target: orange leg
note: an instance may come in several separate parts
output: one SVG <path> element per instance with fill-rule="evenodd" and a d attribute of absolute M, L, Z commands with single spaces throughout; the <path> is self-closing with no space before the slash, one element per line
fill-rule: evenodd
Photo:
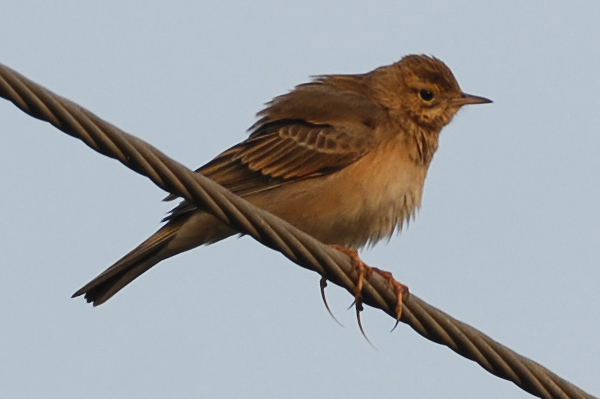
<path fill-rule="evenodd" d="M 387 282 L 392 285 L 394 292 L 397 297 L 397 301 L 395 310 L 396 314 L 396 323 L 392 330 L 393 331 L 397 326 L 401 318 L 402 314 L 403 299 L 409 295 L 409 290 L 407 286 L 400 283 L 394 279 L 391 272 L 384 271 L 378 268 L 372 267 L 373 271 L 379 274 L 386 279 Z"/>
<path fill-rule="evenodd" d="M 355 291 L 355 298 L 354 305 L 356 305 L 357 316 L 359 327 L 362 333 L 366 338 L 360 318 L 360 313 L 363 309 L 362 302 L 362 290 L 364 282 L 364 278 L 370 279 L 374 272 L 385 278 L 391 285 L 397 297 L 397 302 L 395 310 L 396 314 L 397 325 L 402 315 L 403 298 L 409 294 L 408 287 L 396 281 L 393 277 L 391 273 L 377 268 L 366 265 L 360 258 L 357 251 L 343 246 L 335 245 L 331 246 L 348 255 L 351 259 L 353 265 L 358 275 Z"/>

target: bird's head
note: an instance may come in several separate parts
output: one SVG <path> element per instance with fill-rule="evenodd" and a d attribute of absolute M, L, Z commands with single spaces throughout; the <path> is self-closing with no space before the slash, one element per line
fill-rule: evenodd
<path fill-rule="evenodd" d="M 392 110 L 411 119 L 415 123 L 429 130 L 439 131 L 443 126 L 447 125 L 462 106 L 469 104 L 476 104 L 491 103 L 489 99 L 464 93 L 460 88 L 451 70 L 441 61 L 433 57 L 422 55 L 407 55 L 398 62 L 387 67 L 380 68 L 374 76 L 378 82 L 379 95 L 385 105 Z"/>

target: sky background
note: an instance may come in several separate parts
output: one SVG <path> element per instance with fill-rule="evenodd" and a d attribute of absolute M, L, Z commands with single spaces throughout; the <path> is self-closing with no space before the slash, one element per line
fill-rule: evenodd
<path fill-rule="evenodd" d="M 242 139 L 263 103 L 320 73 L 363 73 L 412 53 L 432 54 L 449 64 L 464 91 L 494 99 L 494 104 L 465 108 L 442 133 L 440 147 L 430 168 L 420 214 L 402 234 L 361 253 L 367 263 L 390 271 L 416 295 L 596 395 L 600 395 L 600 95 L 600 2 L 557 2 L 393 1 L 213 2 L 100 2 L 23 0 L 0 5 L 0 62 L 152 144 L 193 169 Z M 98 309 L 69 296 L 153 232 L 172 204 L 160 203 L 164 193 L 147 180 L 4 101 L 0 102 L 0 208 L 3 217 L 0 232 L 0 398 L 91 398 L 281 397 L 527 398 L 532 396 L 442 346 L 429 342 L 404 324 L 390 334 L 393 319 L 369 307 L 362 320 L 375 351 L 357 331 L 349 293 L 333 285 L 327 290 L 331 308 L 346 327 L 341 329 L 328 315 L 320 299 L 317 277 L 249 238 L 233 239 L 186 253 L 161 263 Z"/>

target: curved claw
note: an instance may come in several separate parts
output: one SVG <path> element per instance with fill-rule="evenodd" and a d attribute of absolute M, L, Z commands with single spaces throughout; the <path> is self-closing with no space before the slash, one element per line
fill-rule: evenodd
<path fill-rule="evenodd" d="M 322 299 L 326 308 L 328 312 L 335 322 L 343 328 L 344 328 L 343 324 L 339 322 L 339 320 L 335 317 L 330 308 L 326 299 L 325 293 L 325 289 L 327 286 L 327 281 L 325 277 L 322 277 L 320 281 L 320 288 Z"/>
<path fill-rule="evenodd" d="M 359 328 L 359 329 L 365 339 L 373 349 L 378 350 L 376 346 L 372 343 L 366 335 L 365 331 L 364 331 L 361 319 L 360 314 L 363 309 L 362 303 L 357 300 L 355 300 L 356 306 L 355 305 L 356 311 L 357 320 Z"/>
<path fill-rule="evenodd" d="M 393 327 L 390 331 L 391 334 L 394 330 L 395 330 L 398 325 L 399 325 L 400 321 L 401 320 L 397 319 L 396 322 Z"/>
<path fill-rule="evenodd" d="M 356 309 L 357 322 L 361 333 L 370 346 L 377 350 L 377 349 L 367 337 L 362 324 L 360 313 L 363 309 L 362 300 L 362 290 L 363 290 L 365 274 L 368 274 L 366 278 L 369 278 L 372 272 L 371 268 L 362 262 L 356 250 L 337 245 L 331 245 L 335 248 L 343 252 L 349 256 L 357 273 L 357 279 L 354 292 L 355 296 L 354 300 L 348 309 L 354 306 Z"/>
<path fill-rule="evenodd" d="M 390 332 L 393 332 L 396 328 L 401 320 L 402 314 L 403 301 L 405 296 L 408 297 L 409 293 L 408 287 L 400 283 L 393 278 L 392 273 L 373 267 L 372 270 L 379 274 L 387 280 L 392 286 L 397 298 L 397 301 L 395 309 L 396 315 L 396 322 L 394 326 Z"/>
<path fill-rule="evenodd" d="M 396 281 L 393 277 L 391 273 L 377 268 L 368 266 L 360 259 L 356 250 L 338 245 L 331 245 L 333 247 L 349 256 L 355 269 L 357 274 L 357 278 L 354 290 L 355 299 L 348 309 L 355 305 L 359 328 L 363 336 L 372 347 L 377 349 L 368 338 L 365 333 L 362 324 L 360 313 L 363 309 L 362 302 L 362 292 L 365 276 L 369 280 L 374 272 L 385 278 L 392 287 L 397 298 L 397 302 L 395 307 L 396 319 L 396 323 L 390 332 L 395 330 L 401 320 L 402 314 L 403 300 L 405 296 L 408 297 L 409 293 L 408 287 Z M 324 299 L 323 285 L 322 287 L 322 294 Z"/>

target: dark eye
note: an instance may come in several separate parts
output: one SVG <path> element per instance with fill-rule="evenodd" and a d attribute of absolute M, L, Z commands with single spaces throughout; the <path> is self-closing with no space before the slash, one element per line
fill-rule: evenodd
<path fill-rule="evenodd" d="M 421 89 L 419 92 L 419 97 L 420 95 L 421 99 L 427 102 L 432 100 L 434 96 L 433 92 L 429 91 L 430 90 Z"/>

